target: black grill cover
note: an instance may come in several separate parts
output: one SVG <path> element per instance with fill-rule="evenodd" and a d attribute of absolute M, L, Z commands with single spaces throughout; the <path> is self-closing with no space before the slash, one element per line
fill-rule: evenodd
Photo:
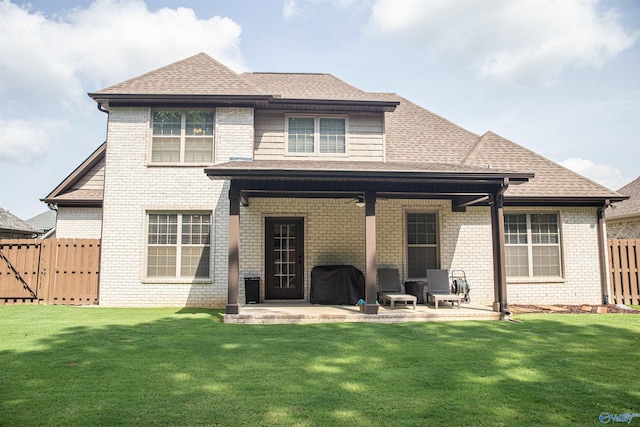
<path fill-rule="evenodd" d="M 317 266 L 312 269 L 311 276 L 311 283 L 310 302 L 314 304 L 337 305 L 355 305 L 359 299 L 364 299 L 365 293 L 365 279 L 363 273 L 355 267 L 347 265 L 332 265 L 328 266 Z"/>

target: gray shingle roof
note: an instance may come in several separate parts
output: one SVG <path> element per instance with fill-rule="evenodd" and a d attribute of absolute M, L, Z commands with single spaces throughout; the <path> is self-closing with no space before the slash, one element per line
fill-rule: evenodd
<path fill-rule="evenodd" d="M 619 193 L 626 196 L 630 196 L 629 199 L 621 202 L 615 203 L 615 209 L 609 208 L 606 213 L 606 218 L 615 218 L 635 216 L 640 216 L 640 176 L 616 191 Z"/>
<path fill-rule="evenodd" d="M 204 53 L 200 53 L 193 56 L 96 92 L 96 94 L 139 94 L 172 95 L 262 95 L 261 91 L 249 83 L 236 73 Z"/>
<path fill-rule="evenodd" d="M 100 91 L 104 94 L 230 95 L 263 95 L 290 99 L 400 102 L 393 112 L 385 112 L 386 152 L 387 166 L 405 164 L 420 165 L 427 170 L 437 163 L 461 171 L 471 168 L 487 170 L 489 165 L 497 170 L 516 172 L 533 172 L 536 176 L 526 184 L 510 187 L 506 194 L 507 198 L 611 198 L 621 198 L 619 194 L 587 179 L 519 145 L 491 132 L 479 136 L 395 94 L 365 92 L 348 84 L 329 74 L 273 73 L 246 73 L 239 75 L 202 53 Z M 332 168 L 331 162 L 315 162 L 318 169 Z"/>
<path fill-rule="evenodd" d="M 241 75 L 247 81 L 260 88 L 265 93 L 283 98 L 300 99 L 322 99 L 345 100 L 374 100 L 372 94 L 365 92 L 346 83 L 330 74 L 315 73 L 245 73 Z"/>
<path fill-rule="evenodd" d="M 21 234 L 34 234 L 38 231 L 32 226 L 19 218 L 8 211 L 0 207 L 0 231 L 4 231 L 13 232 Z"/>
<path fill-rule="evenodd" d="M 609 198 L 619 196 L 618 194 L 576 173 L 569 170 L 554 162 L 492 132 L 487 132 L 483 137 L 479 138 L 469 157 L 465 160 L 465 164 L 481 167 L 491 166 L 512 171 L 531 171 L 535 173 L 535 178 L 524 184 L 509 188 L 505 197 L 542 197 L 565 198 L 594 197 Z"/>

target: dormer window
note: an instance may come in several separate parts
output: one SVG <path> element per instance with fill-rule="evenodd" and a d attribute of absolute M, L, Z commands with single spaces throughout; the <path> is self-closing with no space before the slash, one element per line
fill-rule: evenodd
<path fill-rule="evenodd" d="M 292 155 L 320 155 L 345 154 L 347 151 L 347 118 L 344 116 L 307 116 L 289 115 L 286 119 L 286 130 L 287 154 Z"/>
<path fill-rule="evenodd" d="M 214 112 L 210 110 L 153 110 L 152 115 L 152 128 L 153 132 L 151 152 L 151 164 L 211 164 L 213 160 L 213 152 L 214 140 L 213 136 L 214 120 Z"/>

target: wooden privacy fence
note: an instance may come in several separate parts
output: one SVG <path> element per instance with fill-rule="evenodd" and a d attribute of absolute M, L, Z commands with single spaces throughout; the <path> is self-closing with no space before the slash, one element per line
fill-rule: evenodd
<path fill-rule="evenodd" d="M 615 239 L 617 240 L 608 240 L 609 254 L 609 263 L 611 279 L 611 287 L 610 302 L 618 304 L 627 304 L 640 305 L 640 251 L 640 240 Z"/>
<path fill-rule="evenodd" d="M 11 304 L 40 304 L 85 305 L 98 303 L 100 252 L 100 239 L 48 239 L 44 240 L 22 239 L 13 239 L 9 240 L 0 240 L 0 305 Z"/>

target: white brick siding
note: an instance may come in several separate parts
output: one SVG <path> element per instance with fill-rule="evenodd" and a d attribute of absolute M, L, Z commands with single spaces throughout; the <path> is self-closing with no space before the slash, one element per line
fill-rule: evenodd
<path fill-rule="evenodd" d="M 254 129 L 253 109 L 249 108 L 216 108 L 216 163 L 223 163 L 228 161 L 233 158 L 239 158 L 244 160 L 253 159 L 253 151 Z"/>
<path fill-rule="evenodd" d="M 149 166 L 150 139 L 149 108 L 112 108 L 109 117 L 103 229 L 100 304 L 104 306 L 186 306 L 225 307 L 227 295 L 228 211 L 228 182 L 211 180 L 204 174 L 202 166 Z M 356 206 L 352 199 L 286 199 L 252 198 L 248 207 L 241 207 L 240 278 L 240 304 L 244 302 L 243 276 L 257 274 L 262 277 L 261 294 L 264 299 L 264 276 L 265 218 L 271 216 L 303 217 L 305 230 L 305 300 L 309 298 L 311 269 L 316 265 L 349 264 L 365 271 L 365 242 L 364 209 Z M 407 280 L 405 219 L 407 211 L 428 211 L 437 213 L 439 227 L 440 263 L 442 268 L 464 270 L 470 282 L 472 302 L 490 305 L 494 302 L 493 268 L 490 211 L 489 207 L 472 207 L 461 213 L 452 213 L 450 202 L 445 200 L 382 200 L 377 201 L 377 267 L 391 267 L 400 269 L 402 281 Z M 508 302 L 513 303 L 595 304 L 600 302 L 599 259 L 595 208 L 530 208 L 527 212 L 546 210 L 559 212 L 562 226 L 563 279 L 548 282 L 532 280 L 517 283 L 508 281 Z M 146 248 L 146 220 L 148 211 L 204 211 L 212 213 L 213 235 L 211 255 L 212 279 L 195 282 L 175 280 L 145 280 Z M 260 144 L 253 134 L 253 113 L 251 109 L 221 108 L 216 110 L 216 163 L 235 157 L 251 158 L 254 144 Z"/>
<path fill-rule="evenodd" d="M 440 267 L 450 270 L 464 270 L 472 287 L 471 296 L 474 303 L 491 305 L 494 300 L 494 288 L 490 209 L 486 207 L 470 207 L 463 213 L 452 212 L 448 201 L 379 200 L 376 207 L 377 237 L 377 262 L 379 268 L 390 267 L 399 269 L 402 281 L 420 278 L 407 278 L 405 216 L 407 211 L 437 212 L 439 224 Z M 311 269 L 316 265 L 349 264 L 365 271 L 364 209 L 356 207 L 355 203 L 341 200 L 303 199 L 252 199 L 250 206 L 241 209 L 241 231 L 240 270 L 241 276 L 257 273 L 264 278 L 264 218 L 270 216 L 305 217 L 305 300 L 309 298 Z M 597 304 L 601 301 L 600 288 L 599 257 L 597 246 L 596 212 L 594 208 L 550 209 L 559 213 L 562 224 L 562 236 L 564 277 L 554 280 L 533 279 L 516 282 L 508 279 L 508 302 L 516 304 Z M 533 208 L 529 211 L 550 210 L 545 208 Z M 264 279 L 260 292 L 264 299 Z M 240 302 L 244 301 L 242 285 Z"/>
<path fill-rule="evenodd" d="M 64 207 L 59 207 L 58 210 L 56 224 L 56 238 L 85 238 L 94 239 L 101 238 L 102 226 L 102 208 L 86 208 Z"/>
<path fill-rule="evenodd" d="M 602 304 L 600 277 L 600 255 L 598 251 L 597 222 L 596 208 L 578 208 L 531 208 L 526 211 L 547 211 L 560 213 L 561 229 L 561 241 L 563 260 L 564 280 L 543 282 L 533 280 L 516 282 L 508 279 L 508 301 L 513 304 Z"/>
<path fill-rule="evenodd" d="M 629 218 L 620 220 L 618 219 L 607 219 L 607 239 L 640 239 L 640 217 L 635 218 Z"/>
<path fill-rule="evenodd" d="M 107 151 L 106 155 L 107 171 L 105 178 L 104 219 L 102 247 L 100 304 L 104 306 L 130 306 L 143 307 L 166 306 L 223 306 L 226 302 L 228 202 L 228 186 L 222 181 L 212 181 L 203 173 L 203 167 L 178 166 L 158 167 L 148 165 L 148 154 L 150 150 L 150 110 L 146 108 L 112 108 L 109 117 Z M 212 262 L 213 280 L 193 282 L 176 280 L 160 281 L 145 280 L 146 250 L 146 216 L 148 211 L 211 211 L 215 239 L 212 243 Z M 218 137 L 226 144 L 236 143 L 240 146 L 252 146 L 252 132 L 238 133 L 246 139 L 234 141 L 229 131 L 221 125 L 216 136 L 216 152 L 221 153 L 230 152 L 219 144 Z M 224 112 L 217 112 L 217 124 L 224 123 Z"/>

